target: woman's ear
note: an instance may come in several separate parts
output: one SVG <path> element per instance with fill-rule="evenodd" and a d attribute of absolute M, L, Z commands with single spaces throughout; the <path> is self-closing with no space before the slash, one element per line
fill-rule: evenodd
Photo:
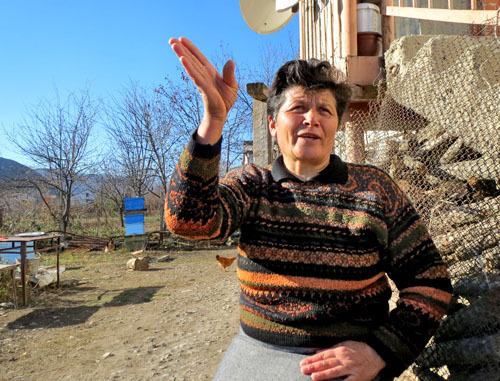
<path fill-rule="evenodd" d="M 271 116 L 268 116 L 268 120 L 269 126 L 270 135 L 274 138 L 278 137 L 277 136 L 277 132 L 276 123 L 273 121 Z"/>

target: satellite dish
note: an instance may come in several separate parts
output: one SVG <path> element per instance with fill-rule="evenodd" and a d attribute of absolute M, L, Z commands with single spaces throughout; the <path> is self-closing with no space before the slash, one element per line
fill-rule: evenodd
<path fill-rule="evenodd" d="M 240 8 L 241 12 L 246 23 L 252 30 L 260 34 L 268 34 L 276 32 L 285 26 L 294 16 L 298 9 L 298 0 L 239 0 Z"/>

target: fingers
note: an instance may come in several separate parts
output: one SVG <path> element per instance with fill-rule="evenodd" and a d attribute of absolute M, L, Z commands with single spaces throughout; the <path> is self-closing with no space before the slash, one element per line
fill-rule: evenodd
<path fill-rule="evenodd" d="M 323 380 L 347 376 L 346 380 L 359 381 L 372 380 L 378 373 L 386 365 L 382 358 L 366 343 L 351 341 L 345 341 L 334 346 L 334 347 L 324 350 L 302 360 L 300 364 L 302 373 L 311 375 L 312 380 Z"/>
<path fill-rule="evenodd" d="M 172 38 L 169 42 L 173 50 L 178 57 L 182 65 L 195 84 L 199 84 L 203 77 L 206 70 L 204 66 L 193 52 L 179 40 Z"/>
<path fill-rule="evenodd" d="M 194 55 L 199 62 L 204 66 L 208 65 L 212 66 L 211 65 L 209 61 L 201 51 L 188 39 L 184 37 L 180 37 L 179 40 L 189 51 L 192 55 Z"/>
<path fill-rule="evenodd" d="M 324 371 L 318 372 L 311 374 L 311 378 L 313 381 L 330 380 L 341 380 L 345 379 L 347 380 L 350 378 L 345 378 L 346 374 L 347 373 L 343 373 L 341 368 L 335 368 L 333 369 L 328 369 Z"/>
<path fill-rule="evenodd" d="M 302 360 L 300 363 L 301 366 L 307 365 L 315 363 L 319 361 L 326 360 L 331 357 L 336 357 L 331 349 L 325 349 L 323 350 L 317 352 L 317 353 Z"/>
<path fill-rule="evenodd" d="M 235 64 L 233 60 L 228 60 L 230 61 L 227 61 L 223 68 L 222 74 L 224 82 L 229 86 L 233 88 L 237 87 L 237 83 L 235 75 Z"/>
<path fill-rule="evenodd" d="M 207 116 L 209 120 L 225 121 L 227 115 L 237 98 L 238 85 L 236 80 L 234 63 L 231 59 L 225 64 L 221 75 L 195 45 L 184 36 L 178 39 L 172 38 L 168 41 L 173 50 L 178 57 L 186 72 L 198 89 L 203 101 L 204 107 L 204 117 Z M 201 130 L 198 130 L 199 135 Z"/>
<path fill-rule="evenodd" d="M 173 50 L 179 58 L 182 65 L 195 84 L 200 85 L 200 82 L 208 76 L 218 75 L 214 67 L 201 51 L 188 39 L 184 37 L 180 37 L 179 39 L 172 38 L 168 41 Z M 237 88 L 237 83 L 234 71 L 235 67 L 234 61 L 230 60 L 224 65 L 222 78 L 227 85 L 233 88 Z"/>
<path fill-rule="evenodd" d="M 201 52 L 191 41 L 184 37 L 180 37 L 179 39 L 171 38 L 169 41 L 169 43 L 176 54 L 180 58 L 184 57 L 189 60 L 193 68 L 199 70 L 205 67 L 212 69 L 213 67 L 206 57 Z"/>
<path fill-rule="evenodd" d="M 331 378 L 333 372 L 333 375 L 340 376 L 339 371 L 344 367 L 342 362 L 336 358 L 334 351 L 329 350 L 309 357 L 301 361 L 300 365 L 302 374 L 312 374 L 316 376 L 320 376 L 322 374 L 328 374 Z M 323 379 L 322 377 L 317 379 Z"/>

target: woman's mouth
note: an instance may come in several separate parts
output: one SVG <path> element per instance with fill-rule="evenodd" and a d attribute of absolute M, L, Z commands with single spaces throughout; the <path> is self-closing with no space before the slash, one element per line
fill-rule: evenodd
<path fill-rule="evenodd" d="M 302 134 L 298 136 L 299 139 L 314 140 L 318 140 L 320 139 L 317 135 L 311 134 Z"/>

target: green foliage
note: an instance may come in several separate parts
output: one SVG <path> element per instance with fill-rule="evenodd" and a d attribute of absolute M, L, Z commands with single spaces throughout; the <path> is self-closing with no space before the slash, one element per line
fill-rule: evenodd
<path fill-rule="evenodd" d="M 7 302 L 11 301 L 11 297 L 10 297 L 12 290 L 12 281 L 10 276 L 10 272 L 1 272 L 0 275 L 0 302 Z"/>

